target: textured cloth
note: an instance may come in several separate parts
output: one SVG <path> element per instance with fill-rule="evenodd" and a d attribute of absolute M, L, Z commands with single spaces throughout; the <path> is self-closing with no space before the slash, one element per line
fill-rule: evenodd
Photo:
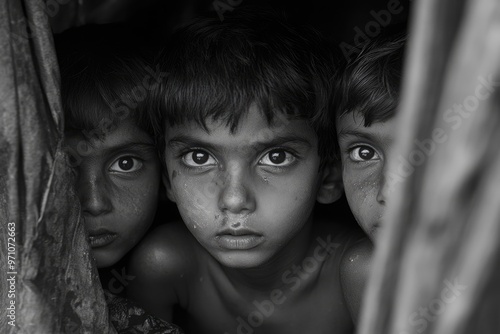
<path fill-rule="evenodd" d="M 183 334 L 182 330 L 176 326 L 148 314 L 141 308 L 135 305 L 134 303 L 127 299 L 116 296 L 105 290 L 106 298 L 108 305 L 110 318 L 117 332 L 121 334 Z"/>

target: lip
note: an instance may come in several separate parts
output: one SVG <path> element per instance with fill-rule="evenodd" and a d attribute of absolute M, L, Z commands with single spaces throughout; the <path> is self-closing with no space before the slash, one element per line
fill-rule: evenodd
<path fill-rule="evenodd" d="M 99 230 L 94 230 L 89 232 L 89 237 L 88 237 L 90 244 L 92 248 L 98 248 L 107 246 L 113 242 L 115 241 L 115 240 L 118 236 L 117 234 L 105 229 L 97 229 Z"/>
<path fill-rule="evenodd" d="M 230 236 L 239 236 L 252 235 L 261 236 L 260 234 L 250 229 L 244 228 L 230 229 L 232 228 L 227 228 L 216 234 L 219 236 L 229 235 Z"/>
<path fill-rule="evenodd" d="M 232 250 L 246 250 L 251 249 L 259 245 L 263 239 L 262 235 L 255 232 L 251 230 L 244 228 L 237 229 L 226 229 L 221 232 L 217 234 L 216 239 L 220 247 L 225 249 Z"/>
<path fill-rule="evenodd" d="M 263 237 L 259 235 L 253 234 L 239 235 L 237 236 L 224 234 L 226 235 L 220 235 L 216 237 L 217 242 L 221 248 L 229 250 L 248 250 L 256 247 L 260 244 Z"/>

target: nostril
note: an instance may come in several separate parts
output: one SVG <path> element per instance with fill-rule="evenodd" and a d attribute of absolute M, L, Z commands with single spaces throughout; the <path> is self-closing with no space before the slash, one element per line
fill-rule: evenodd
<path fill-rule="evenodd" d="M 255 207 L 254 198 L 250 191 L 245 187 L 241 185 L 231 185 L 223 189 L 220 195 L 219 200 L 219 208 L 224 211 L 235 213 L 239 213 L 243 211 L 253 211 Z"/>
<path fill-rule="evenodd" d="M 96 185 L 89 185 L 86 190 L 86 191 L 81 193 L 79 197 L 81 202 L 82 208 L 82 212 L 92 216 L 96 216 L 104 214 L 111 211 L 112 206 L 111 201 L 108 195 L 105 190 L 100 187 Z"/>

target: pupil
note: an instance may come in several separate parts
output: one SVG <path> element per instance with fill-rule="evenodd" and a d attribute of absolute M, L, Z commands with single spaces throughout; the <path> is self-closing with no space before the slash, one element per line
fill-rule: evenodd
<path fill-rule="evenodd" d="M 207 162 L 209 157 L 207 153 L 200 151 L 194 151 L 192 154 L 192 158 L 194 162 L 198 164 L 202 164 Z"/>
<path fill-rule="evenodd" d="M 373 158 L 374 154 L 374 151 L 368 148 L 365 148 L 360 150 L 360 157 L 365 160 L 369 160 L 369 159 Z"/>
<path fill-rule="evenodd" d="M 119 167 L 123 170 L 129 170 L 133 167 L 133 163 L 132 159 L 128 158 L 121 158 L 119 161 Z"/>
<path fill-rule="evenodd" d="M 281 151 L 274 151 L 269 153 L 270 160 L 275 164 L 279 164 L 284 162 L 286 157 L 286 156 L 285 152 Z"/>

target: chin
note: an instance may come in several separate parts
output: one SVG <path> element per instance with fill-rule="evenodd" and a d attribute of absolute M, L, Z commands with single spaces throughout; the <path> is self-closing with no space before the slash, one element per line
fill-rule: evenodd
<path fill-rule="evenodd" d="M 368 238 L 373 242 L 371 243 L 375 243 L 379 233 L 379 227 L 374 225 L 363 228 L 363 230 Z"/>
<path fill-rule="evenodd" d="M 219 263 L 225 267 L 236 269 L 249 269 L 256 268 L 265 264 L 268 259 L 263 257 L 262 255 L 255 252 L 252 254 L 248 251 L 225 251 L 221 252 L 218 252 L 218 254 L 211 254 Z"/>

